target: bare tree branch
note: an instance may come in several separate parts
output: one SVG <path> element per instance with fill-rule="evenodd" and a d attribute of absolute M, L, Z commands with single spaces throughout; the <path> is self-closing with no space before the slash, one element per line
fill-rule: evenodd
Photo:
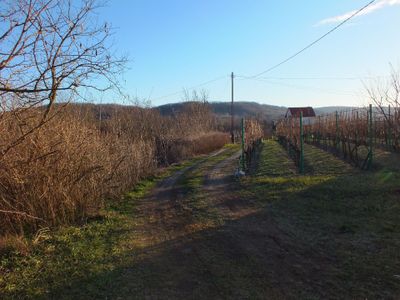
<path fill-rule="evenodd" d="M 7 29 L 0 33 L 0 91 L 2 96 L 6 93 L 16 94 L 23 104 L 28 97 L 30 103 L 30 94 L 36 94 L 35 98 L 40 98 L 49 105 L 49 110 L 55 102 L 60 91 L 70 91 L 74 93 L 80 88 L 93 87 L 88 82 L 94 79 L 105 79 L 106 86 L 95 86 L 101 90 L 119 86 L 118 75 L 123 71 L 126 61 L 125 57 L 118 58 L 110 50 L 109 40 L 112 34 L 110 26 L 106 23 L 98 25 L 94 23 L 94 12 L 98 8 L 96 0 L 81 0 L 79 6 L 67 0 L 0 0 L 6 8 L 0 17 L 0 22 Z"/>

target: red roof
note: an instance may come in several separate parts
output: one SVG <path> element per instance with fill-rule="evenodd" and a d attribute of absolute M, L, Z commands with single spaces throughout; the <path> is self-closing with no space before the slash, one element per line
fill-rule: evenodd
<path fill-rule="evenodd" d="M 291 107 L 293 108 L 288 108 L 288 110 L 286 113 L 285 117 L 291 116 L 294 117 L 300 117 L 301 112 L 303 113 L 303 117 L 315 117 L 316 115 L 313 108 L 311 107 Z"/>

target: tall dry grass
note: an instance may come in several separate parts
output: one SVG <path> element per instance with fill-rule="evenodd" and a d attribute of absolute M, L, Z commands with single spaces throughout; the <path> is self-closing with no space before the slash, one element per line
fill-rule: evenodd
<path fill-rule="evenodd" d="M 201 104 L 195 104 L 184 111 L 174 116 L 163 117 L 155 110 L 136 107 L 100 107 L 92 105 L 72 106 L 62 110 L 52 119 L 27 135 L 40 121 L 42 115 L 39 109 L 4 113 L 0 116 L 0 133 L 2 138 L 0 146 L 0 235 L 19 234 L 36 231 L 41 227 L 51 227 L 63 224 L 82 223 L 91 215 L 96 215 L 106 199 L 114 199 L 134 186 L 139 180 L 155 172 L 157 168 L 195 155 L 209 152 L 223 146 L 228 140 L 227 134 L 213 132 L 213 118 L 207 107 Z"/>

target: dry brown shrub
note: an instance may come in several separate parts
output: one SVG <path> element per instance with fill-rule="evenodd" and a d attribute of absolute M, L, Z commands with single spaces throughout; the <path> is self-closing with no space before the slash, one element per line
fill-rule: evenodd
<path fill-rule="evenodd" d="M 228 133 L 216 132 L 212 132 L 210 133 L 202 136 L 192 141 L 193 147 L 193 153 L 197 155 L 209 153 L 222 147 L 226 144 L 230 142 L 230 136 Z"/>
<path fill-rule="evenodd" d="M 145 176 L 155 168 L 153 157 L 154 149 L 152 144 L 141 140 L 135 140 L 112 134 L 103 134 L 94 126 L 79 120 L 70 114 L 61 114 L 50 122 L 41 127 L 4 155 L 0 161 L 0 209 L 2 217 L 0 221 L 1 232 L 23 233 L 26 229 L 35 230 L 40 226 L 52 226 L 77 222 L 83 222 L 87 216 L 98 211 L 104 198 L 119 195 L 128 188 L 133 186 L 141 177 Z M 6 145 L 8 140 L 12 141 L 18 133 L 18 124 L 13 118 L 9 118 L 6 125 L 9 129 L 3 137 Z M 31 116 L 25 120 L 35 121 L 35 117 Z"/>
<path fill-rule="evenodd" d="M 245 137 L 246 147 L 248 148 L 252 148 L 256 142 L 260 140 L 263 136 L 263 130 L 260 122 L 254 119 L 246 119 L 245 122 Z"/>
<path fill-rule="evenodd" d="M 17 252 L 23 255 L 27 254 L 29 251 L 29 244 L 27 240 L 24 236 L 20 235 L 14 235 L 6 234 L 8 235 L 1 236 L 0 239 L 0 256 L 8 255 L 8 254 Z M 2 269 L 0 267 L 0 275 L 1 273 Z"/>
<path fill-rule="evenodd" d="M 0 131 L 2 138 L 0 145 L 0 236 L 7 234 L 22 234 L 60 225 L 86 222 L 87 218 L 98 213 L 103 206 L 105 199 L 115 199 L 131 188 L 141 179 L 154 173 L 157 167 L 164 166 L 195 155 L 207 153 L 222 147 L 228 140 L 227 134 L 212 131 L 213 115 L 207 114 L 208 108 L 203 104 L 194 104 L 187 110 L 175 116 L 163 117 L 155 110 L 146 108 L 113 106 L 100 108 L 93 105 L 72 106 L 60 109 L 58 114 L 48 122 L 26 135 L 40 120 L 42 114 L 40 109 L 33 109 L 3 113 L 0 117 Z"/>

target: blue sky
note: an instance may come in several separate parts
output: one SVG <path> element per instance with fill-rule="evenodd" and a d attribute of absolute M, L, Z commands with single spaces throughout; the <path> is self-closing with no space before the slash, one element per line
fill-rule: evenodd
<path fill-rule="evenodd" d="M 100 11 L 100 17 L 109 22 L 116 28 L 115 43 L 119 51 L 129 55 L 129 69 L 124 76 L 126 92 L 142 99 L 150 99 L 153 105 L 183 100 L 180 91 L 218 77 L 226 77 L 202 87 L 208 91 L 210 101 L 230 101 L 230 71 L 242 75 L 253 75 L 259 73 L 286 58 L 335 26 L 348 13 L 365 5 L 368 0 L 280 1 L 254 0 L 250 1 L 228 0 L 172 0 L 168 1 L 154 0 L 110 0 L 108 6 Z M 369 101 L 363 95 L 363 81 L 368 84 L 371 80 L 365 77 L 386 76 L 389 72 L 389 62 L 400 67 L 400 41 L 398 37 L 400 25 L 400 0 L 378 0 L 374 7 L 344 26 L 298 57 L 265 75 L 266 79 L 252 80 L 235 79 L 236 101 L 256 101 L 262 103 L 286 106 L 298 106 L 363 105 Z M 163 97 L 177 92 L 179 94 Z"/>

